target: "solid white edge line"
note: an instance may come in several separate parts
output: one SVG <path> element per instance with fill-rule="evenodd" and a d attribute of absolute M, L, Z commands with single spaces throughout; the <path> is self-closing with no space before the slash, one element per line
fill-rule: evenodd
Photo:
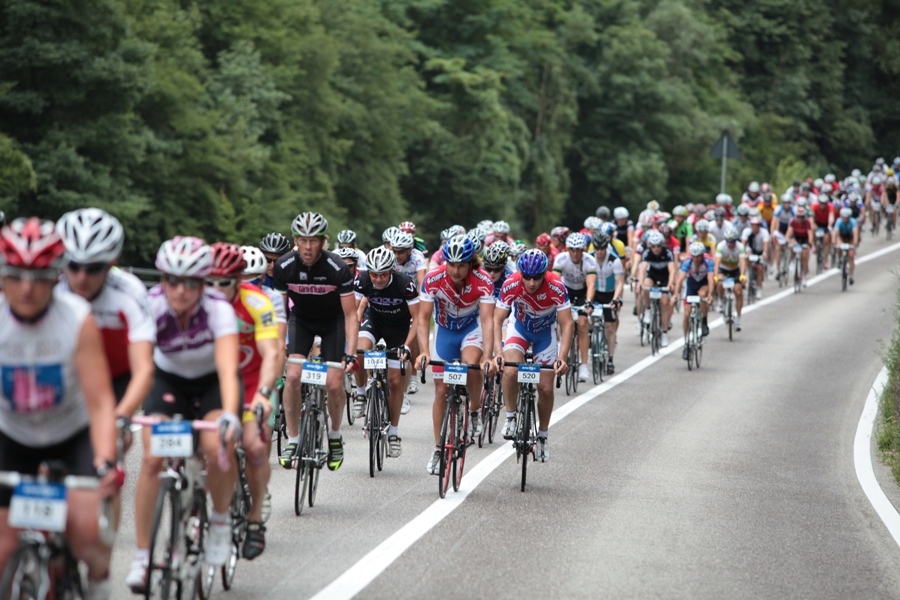
<path fill-rule="evenodd" d="M 854 441 L 854 464 L 857 477 L 862 488 L 869 501 L 886 527 L 896 543 L 900 546 L 900 515 L 887 497 L 876 479 L 872 462 L 871 441 L 879 406 L 879 397 L 888 379 L 887 366 L 880 371 L 868 394 L 858 425 Z"/>
<path fill-rule="evenodd" d="M 350 599 L 363 590 L 409 548 L 458 507 L 477 486 L 507 458 L 514 454 L 511 442 L 506 442 L 466 473 L 458 492 L 449 494 L 443 499 L 437 499 L 422 512 L 363 557 L 328 585 L 313 596 L 312 600 Z M 585 404 L 631 378 L 683 346 L 683 336 L 664 348 L 655 356 L 648 356 L 609 380 L 584 392 L 554 410 L 550 422 L 552 426 Z M 742 315 L 794 295 L 793 286 L 781 292 L 743 308 Z M 857 259 L 856 264 L 862 264 L 900 248 L 900 242 Z M 815 285 L 839 273 L 837 269 L 832 269 L 808 280 L 808 287 Z M 723 326 L 724 320 L 720 318 L 708 324 L 710 330 Z M 900 516 L 898 516 L 898 532 L 900 532 Z"/>

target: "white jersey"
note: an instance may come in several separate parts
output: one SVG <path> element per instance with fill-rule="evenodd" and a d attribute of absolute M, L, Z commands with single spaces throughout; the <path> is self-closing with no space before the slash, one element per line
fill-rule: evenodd
<path fill-rule="evenodd" d="M 357 258 L 357 271 L 367 271 L 366 260 L 366 253 L 360 249 L 356 248 Z"/>
<path fill-rule="evenodd" d="M 200 301 L 188 319 L 186 328 L 182 328 L 177 317 L 169 307 L 163 289 L 158 285 L 150 290 L 149 299 L 151 313 L 156 321 L 157 329 L 157 346 L 154 352 L 154 362 L 158 368 L 168 373 L 188 379 L 197 379 L 216 371 L 214 346 L 215 340 L 223 336 L 237 333 L 237 317 L 231 304 L 222 293 L 211 288 L 206 287 Z"/>
<path fill-rule="evenodd" d="M 614 292 L 616 285 L 615 279 L 619 276 L 623 276 L 624 272 L 623 266 L 621 260 L 616 254 L 611 245 L 607 250 L 605 259 L 602 264 L 597 262 L 597 277 L 596 288 L 598 292 Z"/>
<path fill-rule="evenodd" d="M 733 249 L 728 247 L 728 242 L 723 240 L 717 246 L 716 255 L 720 260 L 720 268 L 731 270 L 740 268 L 740 258 L 745 255 L 745 250 L 743 245 L 740 241 L 735 242 Z"/>
<path fill-rule="evenodd" d="M 713 235 L 716 239 L 720 240 L 724 239 L 724 232 L 732 226 L 732 222 L 726 219 L 724 219 L 720 227 L 715 220 L 709 222 L 709 233 Z"/>
<path fill-rule="evenodd" d="M 90 313 L 90 304 L 81 298 L 61 289 L 57 286 L 46 314 L 33 324 L 24 324 L 14 317 L 4 295 L 0 300 L 0 371 L 2 378 L 0 397 L 0 432 L 19 443 L 31 447 L 40 448 L 63 442 L 89 425 L 89 416 L 75 367 L 75 355 L 82 326 Z"/>
<path fill-rule="evenodd" d="M 764 248 L 764 244 L 768 243 L 770 240 L 769 232 L 761 226 L 759 232 L 753 237 L 752 244 L 752 249 L 748 243 L 752 234 L 752 228 L 745 229 L 742 234 L 741 241 L 744 245 L 747 251 L 754 254 L 761 254 Z"/>
<path fill-rule="evenodd" d="M 587 275 L 593 274 L 597 274 L 597 263 L 595 258 L 585 251 L 582 256 L 582 260 L 579 264 L 573 262 L 568 252 L 562 252 L 554 259 L 553 270 L 559 273 L 562 281 L 565 286 L 574 290 L 579 290 L 584 289 Z"/>
<path fill-rule="evenodd" d="M 402 265 L 396 262 L 394 266 L 394 271 L 407 275 L 414 281 L 418 281 L 417 274 L 420 271 L 426 271 L 428 263 L 421 251 L 416 249 L 412 249 L 409 257 L 406 263 Z"/>

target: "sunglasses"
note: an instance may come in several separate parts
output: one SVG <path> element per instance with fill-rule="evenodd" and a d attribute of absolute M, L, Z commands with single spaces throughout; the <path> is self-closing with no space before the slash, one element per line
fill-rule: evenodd
<path fill-rule="evenodd" d="M 82 271 L 89 275 L 96 275 L 101 273 L 108 267 L 107 263 L 100 262 L 94 263 L 79 263 L 74 261 L 70 261 L 67 266 L 67 269 L 75 273 Z"/>
<path fill-rule="evenodd" d="M 484 268 L 487 272 L 492 273 L 501 273 L 505 270 L 504 267 L 489 267 L 485 266 Z"/>
<path fill-rule="evenodd" d="M 184 278 L 172 275 L 165 275 L 163 280 L 169 287 L 175 287 L 182 285 L 185 290 L 196 290 L 200 288 L 203 280 L 191 278 Z"/>
<path fill-rule="evenodd" d="M 269 264 L 271 264 L 277 261 L 277 258 L 272 258 L 266 257 L 266 262 Z"/>
<path fill-rule="evenodd" d="M 37 282 L 56 282 L 59 278 L 59 272 L 55 269 L 30 269 L 11 267 L 3 267 L 0 271 L 0 275 L 13 281 L 17 282 L 26 280 Z"/>
<path fill-rule="evenodd" d="M 411 252 L 411 249 L 392 248 L 394 249 L 392 249 L 395 255 L 398 254 L 406 254 Z"/>
<path fill-rule="evenodd" d="M 535 275 L 528 275 L 522 274 L 522 278 L 523 280 L 532 281 L 540 280 L 542 279 L 544 275 L 543 274 Z"/>
<path fill-rule="evenodd" d="M 389 278 L 391 275 L 391 271 L 380 273 L 369 271 L 369 275 L 371 279 L 375 279 L 380 280 Z"/>
<path fill-rule="evenodd" d="M 228 278 L 226 279 L 217 280 L 209 279 L 205 279 L 205 284 L 209 287 L 215 287 L 221 289 L 226 289 L 231 287 L 235 284 L 237 280 L 233 278 Z"/>

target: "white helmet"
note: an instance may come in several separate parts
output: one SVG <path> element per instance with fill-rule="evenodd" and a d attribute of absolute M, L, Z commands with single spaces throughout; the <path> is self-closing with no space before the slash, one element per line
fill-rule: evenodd
<path fill-rule="evenodd" d="M 781 197 L 781 202 L 786 204 L 790 204 L 793 200 L 793 196 L 789 193 L 785 192 Z"/>
<path fill-rule="evenodd" d="M 65 244 L 67 260 L 81 263 L 112 263 L 121 253 L 124 241 L 123 227 L 117 219 L 99 208 L 83 208 L 64 214 L 56 224 L 56 229 Z"/>
<path fill-rule="evenodd" d="M 689 251 L 691 255 L 695 257 L 702 256 L 705 252 L 705 246 L 702 242 L 698 242 L 694 241 L 696 242 L 691 243 L 689 247 Z"/>
<path fill-rule="evenodd" d="M 509 233 L 510 229 L 509 224 L 505 221 L 500 220 L 493 223 L 492 228 L 495 233 L 505 234 Z"/>
<path fill-rule="evenodd" d="M 856 168 L 851 171 L 851 176 L 854 177 L 861 177 L 862 174 L 860 169 Z"/>
<path fill-rule="evenodd" d="M 734 227 L 728 227 L 724 233 L 724 239 L 729 241 L 733 240 L 737 240 L 739 236 L 738 230 Z"/>
<path fill-rule="evenodd" d="M 649 246 L 659 246 L 663 244 L 665 240 L 663 236 L 660 232 L 654 230 L 648 233 L 647 242 Z"/>
<path fill-rule="evenodd" d="M 697 221 L 695 228 L 698 232 L 708 232 L 710 228 L 710 224 L 708 220 L 704 219 L 701 219 Z"/>
<path fill-rule="evenodd" d="M 733 204 L 733 199 L 729 194 L 721 193 L 716 196 L 716 203 L 722 205 L 728 204 L 729 205 Z"/>
<path fill-rule="evenodd" d="M 836 177 L 834 174 L 830 173 L 824 177 L 824 181 L 827 183 L 833 183 L 836 181 Z"/>
<path fill-rule="evenodd" d="M 820 191 L 824 194 L 828 194 L 832 192 L 833 191 L 833 187 L 831 183 L 825 182 L 822 187 Z"/>
<path fill-rule="evenodd" d="M 386 229 L 385 229 L 382 235 L 382 242 L 392 243 L 393 238 L 399 233 L 401 233 L 400 227 L 392 226 Z"/>
<path fill-rule="evenodd" d="M 382 245 L 371 250 L 366 257 L 366 266 L 369 272 L 381 273 L 390 271 L 394 268 L 395 262 L 395 256 L 393 252 Z"/>
<path fill-rule="evenodd" d="M 881 184 L 882 183 L 882 179 L 881 177 L 876 175 L 877 176 L 873 176 L 872 180 L 872 184 L 877 186 Z"/>
<path fill-rule="evenodd" d="M 340 247 L 336 250 L 336 254 L 342 259 L 351 259 L 354 263 L 358 263 L 359 258 L 356 249 L 350 247 L 344 246 Z M 383 246 L 380 247 L 386 250 Z"/>
<path fill-rule="evenodd" d="M 593 231 L 598 229 L 602 223 L 602 220 L 595 216 L 591 216 L 586 218 L 584 222 L 584 227 L 589 230 Z"/>
<path fill-rule="evenodd" d="M 748 191 L 750 193 L 759 193 L 760 191 L 760 185 L 757 181 L 753 181 L 749 184 Z"/>
<path fill-rule="evenodd" d="M 587 245 L 587 238 L 583 234 L 575 232 L 577 233 L 571 233 L 567 238 L 565 244 L 567 248 L 574 249 L 585 249 Z"/>
<path fill-rule="evenodd" d="M 324 236 L 328 228 L 327 220 L 319 213 L 305 212 L 300 214 L 293 220 L 291 229 L 293 234 L 298 237 L 309 237 Z"/>
<path fill-rule="evenodd" d="M 262 275 L 266 273 L 267 267 L 267 262 L 266 258 L 260 249 L 254 246 L 241 246 L 242 255 L 246 265 L 243 275 Z"/>
<path fill-rule="evenodd" d="M 625 219 L 629 217 L 629 210 L 625 207 L 621 206 L 615 208 L 613 214 L 615 219 Z"/>
<path fill-rule="evenodd" d="M 357 239 L 357 234 L 353 231 L 348 229 L 340 231 L 337 235 L 337 242 L 340 244 L 354 244 Z"/>
<path fill-rule="evenodd" d="M 820 190 L 824 183 L 824 179 L 822 178 L 818 178 L 814 180 L 813 187 Z"/>
<path fill-rule="evenodd" d="M 655 211 L 659 210 L 659 204 L 656 200 L 652 200 L 647 203 L 647 207 L 646 207 L 648 211 Z"/>
<path fill-rule="evenodd" d="M 852 216 L 852 211 L 849 207 L 845 207 L 840 209 L 840 217 L 844 218 L 848 218 Z"/>
<path fill-rule="evenodd" d="M 157 254 L 155 264 L 156 268 L 165 274 L 181 277 L 198 278 L 206 277 L 211 272 L 213 265 L 213 259 L 210 247 L 200 238 L 189 236 L 178 236 L 164 242 L 160 247 Z"/>
<path fill-rule="evenodd" d="M 402 232 L 395 233 L 393 237 L 389 241 L 392 248 L 411 249 L 415 246 L 415 240 L 412 234 L 400 231 Z"/>

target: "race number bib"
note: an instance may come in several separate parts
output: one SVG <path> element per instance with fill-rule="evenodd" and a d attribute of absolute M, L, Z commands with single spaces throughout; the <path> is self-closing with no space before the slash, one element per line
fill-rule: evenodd
<path fill-rule="evenodd" d="M 661 299 L 662 295 L 662 292 L 660 288 L 651 288 L 649 294 L 649 298 L 652 300 L 657 299 Z"/>
<path fill-rule="evenodd" d="M 726 289 L 733 289 L 735 285 L 734 279 L 732 278 L 727 278 L 723 280 L 723 288 Z"/>
<path fill-rule="evenodd" d="M 519 383 L 532 384 L 538 384 L 540 373 L 540 365 L 519 365 L 518 367 L 517 380 Z"/>
<path fill-rule="evenodd" d="M 383 369 L 387 367 L 387 362 L 386 353 L 382 351 L 372 351 L 364 353 L 364 367 L 367 369 Z"/>
<path fill-rule="evenodd" d="M 161 457 L 186 457 L 193 454 L 193 439 L 191 423 L 187 421 L 168 421 L 151 425 L 151 455 Z"/>
<path fill-rule="evenodd" d="M 467 382 L 467 375 L 468 367 L 465 365 L 445 365 L 444 374 L 444 382 L 449 385 L 465 385 Z"/>
<path fill-rule="evenodd" d="M 307 361 L 303 363 L 303 368 L 301 378 L 302 383 L 319 386 L 324 386 L 325 384 L 328 366 L 324 364 Z"/>
<path fill-rule="evenodd" d="M 9 508 L 8 523 L 12 527 L 45 531 L 60 532 L 65 531 L 67 514 L 66 491 L 65 486 L 60 484 L 42 483 L 22 483 L 15 487 Z"/>

